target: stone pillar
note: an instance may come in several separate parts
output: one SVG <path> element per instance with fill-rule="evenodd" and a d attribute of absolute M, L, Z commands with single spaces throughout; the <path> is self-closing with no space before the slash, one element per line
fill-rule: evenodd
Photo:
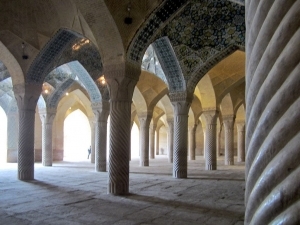
<path fill-rule="evenodd" d="M 42 123 L 42 165 L 45 166 L 52 166 L 53 160 L 52 138 L 52 131 L 53 121 L 55 117 L 56 113 L 56 109 L 52 108 L 48 108 L 50 109 L 46 109 L 40 110 L 40 116 Z"/>
<path fill-rule="evenodd" d="M 300 206 L 300 196 L 299 191 L 300 183 L 300 153 L 299 149 L 300 143 L 300 128 L 299 124 L 300 118 L 300 56 L 299 52 L 300 40 L 300 0 L 280 1 L 276 0 L 258 1 L 245 0 L 247 33 L 246 40 L 246 126 L 246 165 L 245 169 L 246 179 L 245 202 L 245 224 L 300 224 L 299 210 Z"/>
<path fill-rule="evenodd" d="M 208 170 L 215 170 L 217 169 L 216 152 L 216 122 L 218 115 L 218 111 L 214 110 L 208 110 L 203 112 L 206 121 L 205 140 L 205 169 Z"/>
<path fill-rule="evenodd" d="M 168 125 L 168 159 L 169 163 L 173 163 L 173 152 L 174 136 L 174 119 L 167 119 Z"/>
<path fill-rule="evenodd" d="M 236 122 L 238 134 L 238 154 L 237 161 L 240 162 L 244 162 L 245 160 L 245 122 L 238 122 L 237 124 Z"/>
<path fill-rule="evenodd" d="M 156 146 L 155 147 L 156 151 L 155 149 L 156 155 L 159 155 L 159 145 L 160 147 L 159 142 L 159 133 L 160 127 L 157 126 L 156 131 L 156 144 L 155 142 Z"/>
<path fill-rule="evenodd" d="M 189 126 L 189 159 L 191 160 L 195 160 L 195 135 L 197 126 L 196 124 L 192 126 Z"/>
<path fill-rule="evenodd" d="M 226 115 L 228 116 L 223 116 L 223 121 L 225 133 L 225 165 L 234 165 L 234 121 L 235 117 L 232 115 Z"/>
<path fill-rule="evenodd" d="M 19 131 L 18 124 L 18 120 L 19 116 L 17 111 L 11 112 L 10 110 L 7 116 L 7 162 L 10 163 L 17 163 L 18 145 L 18 129 Z"/>
<path fill-rule="evenodd" d="M 141 113 L 143 114 L 139 115 L 140 127 L 140 135 L 139 133 L 140 139 L 140 166 L 149 166 L 149 128 L 152 117 L 152 112 L 147 112 L 145 113 Z"/>
<path fill-rule="evenodd" d="M 90 118 L 89 117 L 89 121 L 91 129 L 91 155 L 90 159 L 91 163 L 95 163 L 95 130 L 96 118 L 94 117 Z"/>
<path fill-rule="evenodd" d="M 92 103 L 92 108 L 95 115 L 95 139 L 94 137 L 95 143 L 95 171 L 100 172 L 106 172 L 106 165 L 107 159 L 106 155 L 107 137 L 107 122 L 109 114 L 109 102 L 105 101 L 101 101 L 103 102 Z"/>
<path fill-rule="evenodd" d="M 131 127 L 131 108 L 133 92 L 141 71 L 139 66 L 126 63 L 125 64 L 121 63 L 120 65 L 106 66 L 104 72 L 106 80 L 108 84 L 110 96 L 110 134 L 109 159 L 108 182 L 108 194 L 123 195 L 129 193 L 129 155 L 130 149 Z"/>
<path fill-rule="evenodd" d="M 202 122 L 203 137 L 203 157 L 205 160 L 205 146 L 206 144 L 205 145 L 206 141 L 206 127 L 205 124 L 204 126 Z"/>
<path fill-rule="evenodd" d="M 42 86 L 41 84 L 27 84 L 23 85 L 17 85 L 13 86 L 15 97 L 17 101 L 19 112 L 19 127 L 18 150 L 18 179 L 23 180 L 34 180 L 34 132 L 35 114 L 35 110 L 37 102 L 41 92 Z"/>
<path fill-rule="evenodd" d="M 151 124 L 150 127 L 149 142 L 150 140 L 149 144 L 150 158 L 150 159 L 154 159 L 155 157 L 155 132 L 157 125 L 155 124 Z"/>
<path fill-rule="evenodd" d="M 188 114 L 190 106 L 190 103 L 186 101 L 175 101 L 177 102 L 172 102 L 172 103 L 174 110 L 174 139 L 173 166 L 173 177 L 176 178 L 187 178 L 187 158 L 188 136 Z"/>

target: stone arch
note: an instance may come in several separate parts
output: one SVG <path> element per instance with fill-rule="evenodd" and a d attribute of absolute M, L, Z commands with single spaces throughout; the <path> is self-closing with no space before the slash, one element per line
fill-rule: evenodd
<path fill-rule="evenodd" d="M 147 112 L 148 107 L 147 106 L 146 102 L 142 94 L 138 88 L 137 85 L 134 90 L 133 97 L 133 102 L 135 106 L 137 113 L 138 115 L 141 112 Z"/>
<path fill-rule="evenodd" d="M 193 92 L 193 91 L 200 80 L 204 77 L 206 73 L 221 61 L 237 50 L 243 50 L 244 52 L 244 48 L 240 46 L 234 45 L 230 45 L 230 46 L 226 48 L 222 51 L 218 53 L 212 57 L 207 60 L 203 65 L 194 72 L 191 75 L 189 80 L 187 84 L 187 89 Z"/>
<path fill-rule="evenodd" d="M 243 104 L 239 104 L 241 105 L 237 108 L 235 115 L 236 115 L 236 121 L 245 121 L 245 108 Z"/>
<path fill-rule="evenodd" d="M 85 38 L 80 34 L 70 30 L 66 29 L 59 29 L 56 33 L 48 42 L 36 57 L 30 66 L 26 75 L 26 83 L 42 83 L 47 75 L 56 67 L 60 65 L 64 64 L 75 59 L 82 58 L 82 63 L 89 68 L 89 64 L 86 60 L 92 60 L 92 64 L 96 69 L 96 74 L 91 70 L 91 74 L 94 79 L 97 79 L 100 74 L 101 76 L 102 67 L 100 55 L 93 45 L 90 40 Z M 91 54 L 89 53 L 92 48 L 93 50 Z M 74 56 L 72 56 L 72 52 L 75 52 Z M 98 60 L 98 64 L 93 61 Z M 80 58 L 79 55 L 83 55 Z"/>
<path fill-rule="evenodd" d="M 216 109 L 217 105 L 216 104 L 216 98 L 214 89 L 210 78 L 208 74 L 206 74 L 206 75 L 202 77 L 202 79 L 198 82 L 197 87 L 195 90 L 195 95 L 199 98 L 202 105 L 203 110 L 208 109 Z"/>
<path fill-rule="evenodd" d="M 157 106 L 163 109 L 167 118 L 168 119 L 172 119 L 174 115 L 173 114 L 173 107 L 169 98 L 168 95 L 164 95 L 159 101 L 157 104 Z"/>
<path fill-rule="evenodd" d="M 167 80 L 168 86 L 170 92 L 174 92 L 185 91 L 186 89 L 186 82 L 182 71 L 171 43 L 170 42 L 168 38 L 169 37 L 163 37 L 153 42 L 153 47 L 155 51 L 160 62 L 162 68 L 165 74 Z"/>
<path fill-rule="evenodd" d="M 167 23 L 171 19 L 185 6 L 188 1 L 186 0 L 176 1 L 170 0 L 166 0 L 158 7 L 154 11 L 146 21 L 142 25 L 132 40 L 129 46 L 126 56 L 128 60 L 135 62 L 142 62 L 143 55 L 147 48 L 155 39 L 161 30 Z"/>
<path fill-rule="evenodd" d="M 229 93 L 225 95 L 221 102 L 220 107 L 222 114 L 222 116 L 227 115 L 234 115 L 233 106 L 232 100 L 230 95 Z"/>
<path fill-rule="evenodd" d="M 8 71 L 12 80 L 13 85 L 25 84 L 24 83 L 24 75 L 22 70 L 18 62 L 15 58 L 0 40 L 0 61 L 4 64 Z"/>

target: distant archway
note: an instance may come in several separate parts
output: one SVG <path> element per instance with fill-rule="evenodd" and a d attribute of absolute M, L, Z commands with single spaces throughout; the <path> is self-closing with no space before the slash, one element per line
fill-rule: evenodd
<path fill-rule="evenodd" d="M 0 108 L 0 163 L 6 163 L 7 161 L 7 118 L 6 114 L 2 108 L 1 106 Z"/>
<path fill-rule="evenodd" d="M 131 158 L 139 158 L 140 154 L 139 153 L 139 129 L 136 123 L 134 121 L 134 123 L 131 130 Z"/>
<path fill-rule="evenodd" d="M 67 116 L 64 122 L 64 161 L 88 161 L 87 156 L 88 158 L 88 149 L 91 144 L 91 128 L 87 116 L 80 110 L 78 109 L 73 112 Z"/>

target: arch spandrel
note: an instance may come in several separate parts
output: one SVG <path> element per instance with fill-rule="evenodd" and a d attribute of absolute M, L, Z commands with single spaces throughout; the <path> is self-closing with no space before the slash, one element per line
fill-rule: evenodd
<path fill-rule="evenodd" d="M 230 94 L 228 93 L 222 100 L 220 106 L 221 111 L 222 115 L 222 116 L 229 115 L 234 115 L 234 112 L 232 100 Z"/>
<path fill-rule="evenodd" d="M 236 113 L 236 121 L 245 121 L 245 108 L 243 104 L 241 104 L 238 108 L 237 112 Z"/>
<path fill-rule="evenodd" d="M 135 87 L 134 90 L 133 94 L 133 98 L 132 99 L 137 111 L 137 113 L 143 112 L 147 112 L 148 108 L 147 109 L 147 104 L 144 98 L 144 97 L 138 88 L 139 87 Z"/>
<path fill-rule="evenodd" d="M 200 100 L 203 110 L 208 109 L 216 109 L 217 105 L 216 104 L 216 98 L 214 89 L 210 78 L 208 74 L 206 74 L 199 82 L 197 85 L 196 89 L 198 89 L 197 93 L 196 91 L 195 93 L 198 98 Z M 199 97 L 198 95 L 199 93 Z"/>

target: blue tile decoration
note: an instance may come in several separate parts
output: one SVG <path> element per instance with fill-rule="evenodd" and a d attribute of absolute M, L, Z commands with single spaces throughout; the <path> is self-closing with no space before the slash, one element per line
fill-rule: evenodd
<path fill-rule="evenodd" d="M 143 57 L 144 52 L 154 39 L 157 33 L 161 29 L 162 25 L 168 20 L 179 10 L 186 4 L 187 0 L 166 0 L 152 13 L 144 24 L 142 28 L 140 29 L 135 37 L 131 42 L 127 56 L 129 59 L 135 62 L 141 62 Z"/>
<path fill-rule="evenodd" d="M 167 37 L 164 37 L 157 40 L 153 43 L 153 47 L 155 51 L 160 62 L 168 83 L 170 93 L 171 92 L 184 91 L 186 88 L 184 77 L 177 59 L 170 42 Z"/>

